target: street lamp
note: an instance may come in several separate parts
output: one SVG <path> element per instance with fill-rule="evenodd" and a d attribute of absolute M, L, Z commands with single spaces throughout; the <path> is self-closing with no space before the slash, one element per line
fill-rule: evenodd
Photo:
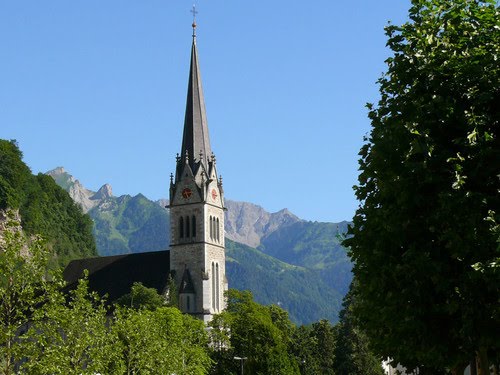
<path fill-rule="evenodd" d="M 239 368 L 241 369 L 240 374 L 243 375 L 244 373 L 244 361 L 248 358 L 246 357 L 241 357 L 235 356 L 234 359 L 236 360 L 240 360 L 241 367 Z"/>

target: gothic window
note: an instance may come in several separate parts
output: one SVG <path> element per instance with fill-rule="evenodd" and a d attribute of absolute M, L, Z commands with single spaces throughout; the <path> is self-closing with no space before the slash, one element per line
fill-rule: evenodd
<path fill-rule="evenodd" d="M 220 293 L 219 286 L 219 266 L 217 262 L 216 267 L 216 308 L 218 312 L 219 310 Z"/>
<path fill-rule="evenodd" d="M 193 214 L 192 219 L 192 230 L 191 228 L 192 233 L 192 237 L 196 237 L 196 218 Z"/>
<path fill-rule="evenodd" d="M 210 236 L 211 240 L 213 238 L 212 225 L 212 216 L 210 216 L 209 221 L 209 228 Z"/>
<path fill-rule="evenodd" d="M 183 217 L 180 217 L 179 222 L 179 237 L 182 238 L 184 237 L 184 222 Z"/>
<path fill-rule="evenodd" d="M 216 221 L 216 234 L 217 242 L 220 242 L 220 231 L 219 218 L 217 218 Z"/>
<path fill-rule="evenodd" d="M 186 238 L 189 238 L 190 236 L 190 225 L 189 216 L 186 216 L 185 221 L 185 230 Z"/>
<path fill-rule="evenodd" d="M 186 296 L 186 309 L 189 313 L 190 309 L 190 296 Z"/>
<path fill-rule="evenodd" d="M 216 289 L 215 280 L 215 267 L 213 261 L 212 264 L 212 276 L 211 274 L 212 282 L 212 307 L 215 311 L 216 304 L 215 299 L 215 287 Z"/>

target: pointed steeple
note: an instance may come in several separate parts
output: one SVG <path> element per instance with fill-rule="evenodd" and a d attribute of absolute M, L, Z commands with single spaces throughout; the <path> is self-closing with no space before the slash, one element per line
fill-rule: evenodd
<path fill-rule="evenodd" d="M 193 21 L 193 37 L 187 98 L 182 146 L 180 155 L 188 155 L 190 167 L 194 172 L 200 160 L 207 171 L 208 169 L 208 159 L 212 153 L 210 144 L 204 98 L 198 60 L 196 42 L 196 23 Z"/>

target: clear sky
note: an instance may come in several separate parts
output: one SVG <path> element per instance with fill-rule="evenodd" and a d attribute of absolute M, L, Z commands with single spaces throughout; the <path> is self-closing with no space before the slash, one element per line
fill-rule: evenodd
<path fill-rule="evenodd" d="M 370 127 L 365 104 L 378 99 L 377 80 L 385 69 L 384 61 L 389 55 L 383 29 L 388 21 L 398 25 L 406 20 L 410 0 L 307 1 L 249 1 L 199 0 L 197 4 L 197 41 L 212 147 L 217 157 L 218 169 L 223 175 L 226 198 L 256 203 L 273 212 L 285 207 L 306 220 L 334 222 L 351 219 L 358 205 L 352 189 L 357 180 L 358 152 Z M 175 155 L 180 149 L 186 97 L 191 43 L 192 1 L 178 0 L 0 0 L 0 139 L 17 139 L 27 165 L 37 174 L 62 165 L 88 188 L 96 190 L 105 183 L 111 183 L 115 195 L 144 193 L 150 200 L 168 196 L 169 174 L 174 171 Z"/>

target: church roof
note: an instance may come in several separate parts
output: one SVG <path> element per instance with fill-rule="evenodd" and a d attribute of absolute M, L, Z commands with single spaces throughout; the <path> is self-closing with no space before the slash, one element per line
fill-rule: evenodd
<path fill-rule="evenodd" d="M 136 282 L 141 282 L 145 287 L 154 288 L 161 294 L 166 290 L 170 273 L 170 251 L 159 251 L 157 252 L 150 252 L 102 257 L 98 257 L 75 260 L 71 261 L 65 269 L 63 275 L 70 289 L 74 287 L 82 276 L 85 269 L 89 270 L 89 289 L 96 292 L 101 296 L 108 294 L 107 301 L 112 302 L 126 294 L 130 293 L 132 285 Z"/>
<path fill-rule="evenodd" d="M 198 162 L 202 161 L 204 166 L 208 169 L 208 162 L 212 153 L 210 144 L 205 104 L 197 53 L 196 40 L 194 32 L 192 46 L 188 88 L 184 126 L 183 138 L 180 156 L 183 162 L 187 152 L 191 169 L 195 171 L 195 167 Z M 200 152 L 202 155 L 202 160 L 200 160 Z"/>

